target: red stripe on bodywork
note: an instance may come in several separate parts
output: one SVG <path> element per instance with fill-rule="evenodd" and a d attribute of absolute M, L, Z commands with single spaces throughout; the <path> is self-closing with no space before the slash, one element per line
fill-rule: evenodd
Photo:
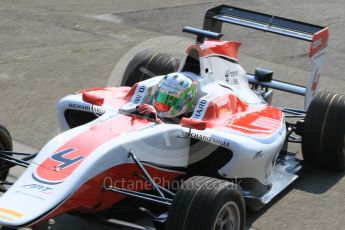
<path fill-rule="evenodd" d="M 132 88 L 128 87 L 116 87 L 100 88 L 96 88 L 84 90 L 79 93 L 82 95 L 85 93 L 92 95 L 100 99 L 103 99 L 104 103 L 103 105 L 107 105 L 113 108 L 114 109 L 118 109 L 130 100 L 136 88 L 135 84 Z"/>
<path fill-rule="evenodd" d="M 275 133 L 281 129 L 283 122 L 282 123 L 283 117 L 283 113 L 279 110 L 271 106 L 266 106 L 264 109 L 246 114 L 241 114 L 243 115 L 238 114 L 238 116 L 234 117 L 231 122 L 226 126 L 229 128 L 241 132 L 247 135 L 253 136 L 259 138 L 266 138 L 271 136 Z"/>
<path fill-rule="evenodd" d="M 268 138 L 281 129 L 284 118 L 282 111 L 272 106 L 266 104 L 258 105 L 251 105 L 243 103 L 238 97 L 233 94 L 227 94 L 229 95 L 224 95 L 214 98 L 209 104 L 204 117 L 203 120 L 207 122 L 207 128 L 213 128 L 225 130 L 232 130 L 243 133 L 244 135 L 248 135 L 259 138 Z"/>
<path fill-rule="evenodd" d="M 140 172 L 140 170 L 136 164 L 132 163 L 127 163 L 115 166 L 111 168 L 91 179 L 82 186 L 57 209 L 43 219 L 50 219 L 61 214 L 72 211 L 98 212 L 110 207 L 124 198 L 126 196 L 109 191 L 104 191 L 102 188 L 105 182 L 108 187 L 111 183 L 114 187 L 136 191 L 140 191 L 151 190 L 152 188 L 148 182 L 137 176 L 135 172 Z M 172 182 L 179 176 L 183 175 L 185 173 L 173 171 L 167 171 L 162 168 L 162 169 L 145 165 L 145 169 L 149 173 L 156 183 L 163 187 L 173 186 Z"/>
<path fill-rule="evenodd" d="M 72 173 L 73 173 L 80 164 L 97 148 L 109 141 L 128 131 L 139 130 L 153 122 L 142 119 L 121 115 L 119 115 L 107 121 L 97 123 L 87 130 L 73 138 L 59 148 L 51 155 L 71 148 L 76 150 L 65 155 L 64 158 L 73 159 L 79 157 L 83 157 L 83 159 L 60 170 L 58 167 L 62 163 L 54 160 L 50 157 L 43 162 L 36 170 L 36 176 L 43 180 L 50 182 L 59 182 L 64 180 Z"/>
<path fill-rule="evenodd" d="M 202 57 L 210 55 L 223 55 L 233 59 L 237 59 L 238 54 L 238 50 L 241 44 L 240 42 L 232 41 L 227 41 L 211 40 L 207 40 L 201 45 L 193 45 L 187 48 L 187 53 L 188 53 L 193 49 L 197 50 L 200 56 Z"/>
<path fill-rule="evenodd" d="M 329 31 L 328 27 L 325 28 L 315 34 L 312 41 L 310 50 L 309 57 L 311 58 L 323 48 L 326 46 L 327 46 L 329 37 Z"/>

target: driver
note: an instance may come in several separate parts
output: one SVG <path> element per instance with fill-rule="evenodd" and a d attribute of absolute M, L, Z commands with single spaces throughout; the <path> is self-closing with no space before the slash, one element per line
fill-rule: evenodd
<path fill-rule="evenodd" d="M 181 73 L 170 73 L 163 78 L 158 85 L 157 91 L 153 99 L 153 105 L 143 104 L 137 107 L 137 112 L 144 116 L 148 116 L 161 122 L 158 117 L 163 118 L 172 118 L 180 116 L 192 111 L 196 92 L 196 88 L 192 80 L 183 74 Z"/>

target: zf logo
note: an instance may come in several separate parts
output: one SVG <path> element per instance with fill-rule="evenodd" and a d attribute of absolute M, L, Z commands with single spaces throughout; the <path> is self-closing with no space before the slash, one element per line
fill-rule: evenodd
<path fill-rule="evenodd" d="M 63 169 L 70 166 L 79 161 L 85 158 L 82 156 L 78 156 L 72 159 L 67 156 L 66 155 L 70 153 L 75 151 L 75 149 L 71 148 L 58 152 L 51 156 L 51 160 L 52 159 L 56 161 L 61 163 L 55 167 L 62 169 Z"/>

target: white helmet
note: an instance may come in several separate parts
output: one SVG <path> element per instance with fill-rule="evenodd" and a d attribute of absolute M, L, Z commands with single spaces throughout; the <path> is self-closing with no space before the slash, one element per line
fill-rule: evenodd
<path fill-rule="evenodd" d="M 192 109 L 196 91 L 196 88 L 192 80 L 181 73 L 170 73 L 164 77 L 158 85 L 158 90 L 154 99 L 154 106 L 159 116 L 168 118 L 171 117 L 175 117 L 187 112 Z"/>

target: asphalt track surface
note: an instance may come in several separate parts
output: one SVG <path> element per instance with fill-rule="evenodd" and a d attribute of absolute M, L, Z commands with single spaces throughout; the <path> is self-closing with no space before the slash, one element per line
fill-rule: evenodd
<path fill-rule="evenodd" d="M 284 0 L 211 1 L 181 0 L 170 1 L 148 0 L 111 0 L 0 0 L 0 122 L 9 128 L 16 143 L 16 149 L 33 151 L 40 148 L 51 138 L 59 132 L 55 116 L 55 105 L 60 98 L 81 89 L 118 84 L 124 68 L 130 57 L 138 50 L 149 47 L 168 52 L 180 56 L 193 37 L 182 33 L 181 28 L 186 25 L 201 27 L 205 10 L 222 3 L 322 25 L 329 25 L 331 35 L 328 50 L 325 73 L 321 80 L 320 89 L 342 93 L 345 93 L 345 76 L 343 72 L 345 61 L 345 29 L 345 2 L 341 0 L 326 1 L 320 0 L 311 1 L 303 0 L 288 1 Z M 258 229 L 345 229 L 345 180 L 344 173 L 332 173 L 315 170 L 307 170 L 302 177 L 266 208 L 257 213 L 248 213 L 247 228 Z M 239 59 L 248 72 L 253 72 L 254 68 L 259 66 L 275 70 L 275 78 L 301 84 L 305 82 L 310 67 L 306 55 L 308 44 L 247 29 L 230 26 L 225 30 L 225 38 L 242 42 Z M 65 215 L 56 219 L 52 229 L 116 229 Z M 278 105 L 303 106 L 303 98 L 276 92 L 274 102 Z M 19 174 L 17 169 L 11 172 L 14 176 Z M 300 151 L 295 146 L 293 150 Z"/>

